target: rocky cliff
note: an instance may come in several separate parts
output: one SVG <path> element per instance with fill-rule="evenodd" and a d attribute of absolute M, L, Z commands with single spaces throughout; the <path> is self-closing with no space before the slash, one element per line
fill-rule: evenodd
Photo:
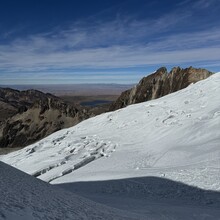
<path fill-rule="evenodd" d="M 57 97 L 50 94 L 45 94 L 39 91 L 35 90 L 20 91 L 11 89 L 0 89 L 0 148 L 11 147 L 23 147 L 27 145 L 31 144 L 45 137 L 58 130 L 72 126 L 89 117 L 87 112 L 83 107 L 79 106 L 72 105 L 64 101 Z"/>
<path fill-rule="evenodd" d="M 118 99 L 110 106 L 110 111 L 112 111 L 125 107 L 129 105 L 146 101 L 158 98 L 182 89 L 185 88 L 192 83 L 195 83 L 208 77 L 213 73 L 205 69 L 198 69 L 191 67 L 184 69 L 178 67 L 174 67 L 169 73 L 165 67 L 162 67 L 152 74 L 143 78 L 138 84 L 131 89 L 126 91 L 122 93 Z"/>

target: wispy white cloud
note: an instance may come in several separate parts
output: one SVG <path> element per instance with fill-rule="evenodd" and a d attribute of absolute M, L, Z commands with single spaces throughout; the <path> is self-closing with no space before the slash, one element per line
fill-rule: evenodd
<path fill-rule="evenodd" d="M 204 0 L 198 0 L 194 2 L 193 7 L 197 9 L 205 9 L 209 7 L 215 3 L 217 1 L 215 0 L 208 0 L 210 1 Z"/>
<path fill-rule="evenodd" d="M 177 6 L 182 6 L 180 7 L 187 6 L 188 6 L 192 8 L 199 9 L 205 9 L 211 6 L 217 2 L 219 1 L 217 0 L 208 0 L 210 1 L 204 0 L 185 0 L 180 2 L 179 3 L 178 1 Z"/>
<path fill-rule="evenodd" d="M 68 53 L 64 52 L 51 53 L 46 55 L 32 54 L 31 55 L 27 54 L 26 55 L 17 53 L 9 55 L 13 62 L 11 63 L 7 60 L 0 59 L 0 63 L 5 63 L 1 65 L 1 69 L 8 72 L 29 71 L 41 71 L 56 68 L 60 69 L 73 68 L 116 68 L 131 67 L 147 65 L 158 64 L 164 65 L 171 64 L 175 65 L 188 62 L 192 62 L 210 61 L 219 60 L 220 56 L 220 47 L 210 48 L 201 48 L 184 50 L 162 51 L 153 51 L 148 47 L 113 47 L 97 49 L 89 49 L 71 52 Z"/>
<path fill-rule="evenodd" d="M 57 71 L 63 76 L 65 75 L 65 70 L 71 71 L 77 75 L 77 69 L 84 69 L 86 73 L 91 72 L 86 69 L 100 69 L 125 68 L 152 65 L 177 65 L 195 62 L 208 62 L 212 65 L 217 65 L 220 55 L 220 28 L 211 28 L 204 30 L 195 30 L 187 32 L 181 31 L 175 32 L 183 24 L 191 19 L 193 12 L 184 10 L 181 5 L 180 9 L 165 15 L 160 16 L 156 19 L 140 20 L 136 20 L 133 18 L 118 18 L 113 21 L 103 23 L 98 21 L 88 26 L 88 23 L 77 22 L 64 29 L 58 28 L 46 33 L 31 35 L 21 39 L 15 39 L 8 44 L 0 45 L 0 80 L 5 80 L 6 73 L 10 79 L 16 78 L 16 73 L 21 78 L 27 76 L 28 71 L 37 73 L 46 71 L 48 75 L 40 77 L 56 77 L 50 72 Z M 203 4 L 203 0 L 200 0 L 193 4 L 198 6 Z M 68 79 L 69 75 L 67 73 L 65 79 Z M 188 3 L 190 1 L 185 1 L 183 5 Z M 105 74 L 110 77 L 110 72 Z"/>
<path fill-rule="evenodd" d="M 182 34 L 172 35 L 168 37 L 159 38 L 155 41 L 140 45 L 136 44 L 132 45 L 111 45 L 104 47 L 91 47 L 75 49 L 62 49 L 69 46 L 70 42 L 65 43 L 63 39 L 60 41 L 57 39 L 53 40 L 42 37 L 32 37 L 26 41 L 22 40 L 14 42 L 10 45 L 4 46 L 0 46 L 0 68 L 10 71 L 40 71 L 49 69 L 88 68 L 105 68 L 128 67 L 152 64 L 172 64 L 193 61 L 202 61 L 219 60 L 220 56 L 220 37 L 220 30 L 214 30 L 211 32 L 199 32 L 188 34 Z M 99 35 L 97 32 L 97 39 Z"/>

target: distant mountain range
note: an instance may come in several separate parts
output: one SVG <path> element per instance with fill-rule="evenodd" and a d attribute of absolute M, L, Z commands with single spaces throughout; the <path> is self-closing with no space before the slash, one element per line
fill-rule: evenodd
<path fill-rule="evenodd" d="M 132 87 L 134 85 L 132 84 L 56 84 L 28 85 L 0 85 L 1 88 L 11 88 L 13 89 L 22 91 L 23 90 L 28 90 L 32 89 L 41 91 L 45 93 L 49 93 L 53 94 L 57 96 L 66 96 L 64 95 L 70 96 L 74 96 L 103 95 L 119 95 L 124 91 Z"/>

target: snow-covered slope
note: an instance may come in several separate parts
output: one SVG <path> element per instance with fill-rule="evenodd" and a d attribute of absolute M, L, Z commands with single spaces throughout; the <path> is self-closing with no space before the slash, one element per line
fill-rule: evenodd
<path fill-rule="evenodd" d="M 218 73 L 185 89 L 159 99 L 130 106 L 123 109 L 98 116 L 85 121 L 74 127 L 57 132 L 37 143 L 16 152 L 0 157 L 0 160 L 52 184 L 59 184 L 66 189 L 75 192 L 93 200 L 124 210 L 133 212 L 140 215 L 154 219 L 218 219 L 220 215 L 220 99 L 220 74 Z"/>
<path fill-rule="evenodd" d="M 27 147 L 21 150 L 2 157 L 1 160 L 43 180 L 54 183 L 116 179 L 145 176 L 164 176 L 171 179 L 208 189 L 220 190 L 220 175 L 212 175 L 216 172 L 220 172 L 220 103 L 219 99 L 220 89 L 220 74 L 216 74 L 207 79 L 190 86 L 183 90 L 156 100 L 130 106 L 126 108 L 113 112 L 108 113 L 92 118 L 81 123 L 74 127 L 57 132 L 37 143 Z"/>
<path fill-rule="evenodd" d="M 220 201 L 214 206 L 205 207 L 201 206 L 177 204 L 163 203 L 157 203 L 147 202 L 143 199 L 145 195 L 144 194 L 138 197 L 130 199 L 124 197 L 122 193 L 119 193 L 119 196 L 115 198 L 112 193 L 110 197 L 103 193 L 98 194 L 93 190 L 97 190 L 96 184 L 89 184 L 89 187 L 81 184 L 73 187 L 67 186 L 62 186 L 66 189 L 71 188 L 76 190 L 80 188 L 86 189 L 86 197 L 90 197 L 94 200 L 108 204 L 111 206 L 120 208 L 121 210 L 112 208 L 96 203 L 60 188 L 41 181 L 14 168 L 1 162 L 0 163 L 0 172 L 1 176 L 0 181 L 0 193 L 1 197 L 0 202 L 0 220 L 58 220 L 62 219 L 66 220 L 81 219 L 89 220 L 94 219 L 112 219 L 116 220 L 143 219 L 155 220 L 172 219 L 200 219 L 217 219 L 220 215 L 220 210 L 216 209 L 219 205 Z M 188 194 L 193 192 L 200 196 L 204 194 L 207 194 L 212 197 L 212 201 L 216 202 L 216 194 L 205 192 L 204 193 L 198 190 L 183 186 L 184 190 L 187 190 Z M 162 190 L 158 188 L 158 183 L 161 184 L 161 182 L 152 178 L 149 182 L 153 182 L 152 186 L 161 194 Z M 166 188 L 169 184 L 174 185 L 168 181 L 164 181 L 162 185 Z M 120 185 L 120 183 L 111 183 L 112 190 L 116 186 Z M 96 194 L 97 198 L 91 197 L 89 190 Z M 165 193 L 175 193 L 175 186 L 171 192 L 169 191 Z M 143 210 L 140 210 L 140 204 L 144 205 Z M 133 193 L 137 187 L 134 187 L 130 193 Z M 124 206 L 129 206 L 128 211 Z M 137 210 L 132 210 L 133 214 L 131 211 L 132 208 Z M 179 191 L 182 187 L 178 187 Z"/>
<path fill-rule="evenodd" d="M 138 219 L 140 218 L 130 213 L 126 213 L 121 211 L 104 206 L 78 196 L 72 193 L 39 180 L 24 173 L 1 162 L 0 163 L 0 172 L 1 176 L 0 181 L 0 220 L 48 220 L 63 219 L 67 220 L 80 219 Z"/>

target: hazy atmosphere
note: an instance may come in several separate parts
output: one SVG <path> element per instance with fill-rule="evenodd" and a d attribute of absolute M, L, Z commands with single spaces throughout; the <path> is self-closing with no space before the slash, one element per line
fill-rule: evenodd
<path fill-rule="evenodd" d="M 179 1 L 169 0 L 165 1 L 155 0 L 148 1 L 140 0 L 128 0 L 114 1 L 100 0 L 90 1 L 86 0 L 76 1 L 67 0 L 63 1 L 55 0 L 34 1 L 24 0 L 15 1 L 11 0 L 2 0 L 0 10 L 0 84 L 70 84 L 93 83 L 113 83 L 130 84 L 137 83 L 140 78 L 154 71 L 161 66 L 171 67 L 176 66 L 186 67 L 190 66 L 207 68 L 215 73 L 220 66 L 219 62 L 220 56 L 220 22 L 219 18 L 220 4 L 218 0 L 191 0 Z"/>

